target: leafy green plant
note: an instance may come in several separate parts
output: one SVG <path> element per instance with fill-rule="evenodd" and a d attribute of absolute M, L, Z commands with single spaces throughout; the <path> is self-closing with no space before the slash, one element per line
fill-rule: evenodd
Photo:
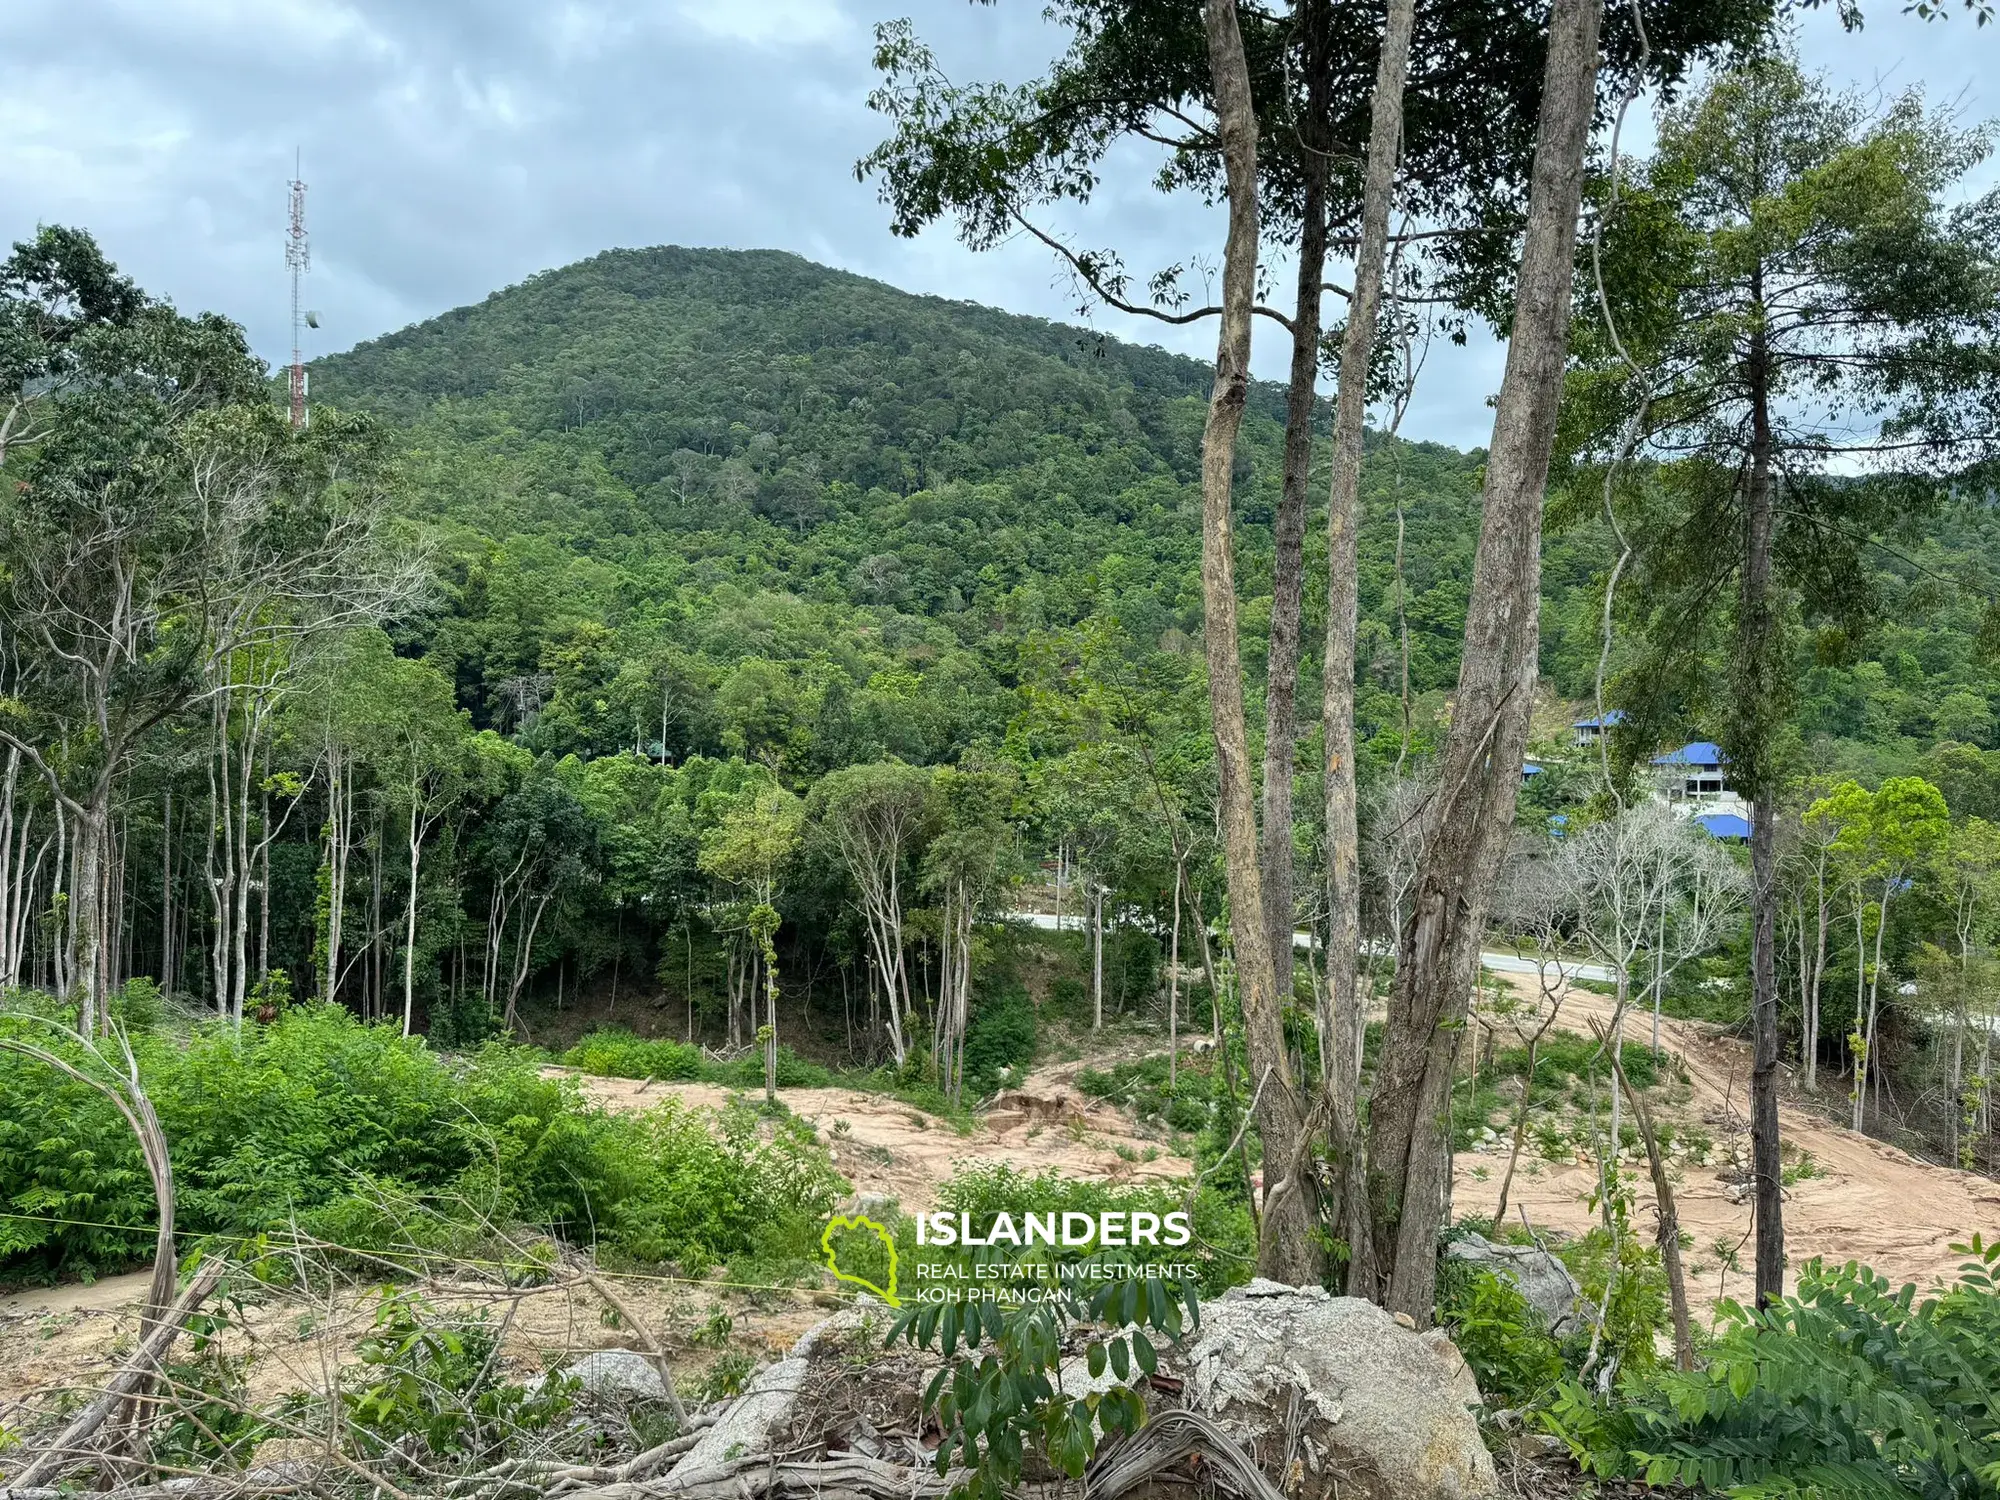
<path fill-rule="evenodd" d="M 1814 1259 L 1801 1271 L 1797 1293 L 1761 1310 L 1723 1303 L 1727 1328 L 1711 1345 L 1705 1367 L 1691 1372 L 1661 1369 L 1629 1373 L 1609 1400 L 1567 1386 L 1547 1419 L 1584 1468 L 1597 1475 L 1693 1486 L 1744 1496 L 1917 1496 L 1924 1500 L 1961 1500 L 2000 1489 L 2000 1246 L 1975 1238 L 1955 1249 L 1971 1257 L 1953 1288 L 1919 1301 L 1914 1286 L 1892 1287 L 1886 1279 L 1853 1262 L 1834 1268 Z"/>
<path fill-rule="evenodd" d="M 1095 1280 L 1056 1276 L 1035 1300 L 946 1300 L 907 1307 L 892 1326 L 887 1339 L 938 1351 L 945 1361 L 923 1394 L 924 1410 L 935 1415 L 943 1435 L 934 1464 L 942 1476 L 956 1463 L 970 1471 L 959 1490 L 966 1500 L 998 1500 L 1014 1491 L 1031 1448 L 1062 1474 L 1079 1479 L 1101 1441 L 1138 1430 L 1147 1416 L 1142 1398 L 1125 1382 L 1157 1370 L 1158 1347 L 1147 1331 L 1173 1341 L 1199 1320 L 1198 1292 L 1189 1284 L 1132 1276 Z M 1008 1262 L 1086 1270 L 1136 1264 L 1123 1251 L 1080 1257 L 1043 1247 L 1024 1257 L 984 1249 L 971 1255 L 974 1264 Z M 1079 1395 L 1063 1389 L 1063 1352 L 1079 1333 L 1087 1334 L 1083 1362 L 1093 1382 L 1108 1371 L 1121 1383 Z"/>
<path fill-rule="evenodd" d="M 1489 1406 L 1525 1407 L 1535 1403 L 1561 1382 L 1568 1371 L 1562 1348 L 1512 1280 L 1447 1256 L 1440 1259 L 1437 1317 L 1471 1367 Z"/>
<path fill-rule="evenodd" d="M 741 1395 L 754 1370 L 754 1361 L 746 1352 L 739 1350 L 728 1350 L 721 1353 L 705 1373 L 697 1389 L 697 1400 L 703 1403 L 710 1403 Z"/>
<path fill-rule="evenodd" d="M 378 1454 L 402 1437 L 419 1434 L 432 1454 L 459 1454 L 485 1459 L 518 1432 L 543 1430 L 568 1413 L 580 1386 L 575 1380 L 551 1374 L 533 1391 L 503 1379 L 498 1368 L 497 1330 L 482 1318 L 439 1318 L 415 1295 L 384 1289 L 371 1332 L 358 1348 L 366 1385 L 342 1395 L 347 1414 L 365 1450 Z"/>

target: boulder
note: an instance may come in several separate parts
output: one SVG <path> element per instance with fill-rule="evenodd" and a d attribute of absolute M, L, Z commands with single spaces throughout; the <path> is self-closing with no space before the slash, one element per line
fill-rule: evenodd
<path fill-rule="evenodd" d="M 1206 1305 L 1184 1348 L 1187 1404 L 1215 1418 L 1292 1500 L 1334 1500 L 1335 1496 L 1383 1500 L 1473 1500 L 1499 1493 L 1497 1475 L 1470 1408 L 1479 1398 L 1476 1382 L 1448 1338 L 1407 1329 L 1386 1311 L 1361 1299 L 1332 1297 L 1321 1288 L 1293 1288 L 1258 1279 Z"/>
<path fill-rule="evenodd" d="M 1539 1247 L 1495 1244 L 1474 1233 L 1449 1242 L 1445 1250 L 1449 1257 L 1511 1280 L 1554 1336 L 1562 1338 L 1588 1325 L 1589 1311 L 1577 1282 L 1557 1256 Z"/>
<path fill-rule="evenodd" d="M 632 1350 L 613 1349 L 591 1352 L 562 1367 L 560 1374 L 580 1381 L 583 1394 L 603 1400 L 621 1403 L 666 1399 L 665 1387 L 655 1362 L 647 1355 Z"/>
<path fill-rule="evenodd" d="M 676 1472 L 692 1474 L 733 1459 L 763 1455 L 772 1451 L 775 1437 L 792 1418 L 808 1371 L 809 1356 L 794 1355 L 773 1364 L 758 1373 L 744 1392 L 681 1458 Z"/>

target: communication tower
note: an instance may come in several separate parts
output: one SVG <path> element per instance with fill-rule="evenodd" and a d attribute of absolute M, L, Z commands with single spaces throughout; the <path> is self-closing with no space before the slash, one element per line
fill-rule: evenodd
<path fill-rule="evenodd" d="M 308 322 L 317 322 L 302 306 L 301 278 L 309 269 L 310 259 L 305 217 L 306 184 L 301 179 L 299 161 L 295 155 L 295 174 L 289 185 L 289 213 L 286 259 L 290 274 L 292 344 L 290 374 L 290 418 L 293 428 L 303 427 L 307 421 L 307 376 L 302 357 L 303 331 Z"/>

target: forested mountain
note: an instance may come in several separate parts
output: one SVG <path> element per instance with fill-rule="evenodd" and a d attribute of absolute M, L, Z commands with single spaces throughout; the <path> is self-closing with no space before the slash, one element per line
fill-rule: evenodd
<path fill-rule="evenodd" d="M 1192 655 L 1199 628 L 1198 445 L 1210 373 L 1202 363 L 1029 318 L 907 293 L 778 253 L 664 249 L 605 253 L 315 366 L 318 399 L 373 411 L 400 428 L 414 503 L 445 535 L 452 595 L 405 644 L 453 663 L 462 700 L 480 722 L 516 728 L 521 694 L 547 696 L 531 737 L 540 748 L 599 752 L 660 741 L 663 680 L 668 753 L 737 751 L 805 774 L 884 753 L 932 761 L 1005 734 L 1025 643 L 1094 616 L 1113 622 L 1133 653 Z M 1478 456 L 1407 443 L 1370 465 L 1370 503 L 1386 519 L 1400 487 L 1408 526 L 1408 606 L 1417 690 L 1443 688 L 1451 678 L 1470 562 Z M 1258 388 L 1240 461 L 1249 655 L 1261 659 L 1269 526 L 1276 499 L 1281 393 Z M 1392 682 L 1394 525 L 1369 529 L 1363 601 L 1375 678 Z"/>
<path fill-rule="evenodd" d="M 399 432 L 413 506 L 443 535 L 448 590 L 403 645 L 450 663 L 475 721 L 513 731 L 539 702 L 530 742 L 556 752 L 658 747 L 772 759 L 801 775 L 885 753 L 932 762 L 1005 735 L 1025 643 L 1094 617 L 1113 624 L 1132 655 L 1190 652 L 1199 632 L 1198 443 L 1210 372 L 1204 363 L 1044 321 L 901 291 L 783 253 L 662 248 L 604 253 L 315 365 L 317 397 L 377 414 Z M 1868 638 L 1803 638 L 1805 761 L 1880 775 L 1913 766 L 1938 741 L 1991 744 L 1995 679 L 1976 647 L 1982 603 L 1994 593 L 2000 520 L 1977 498 L 1959 501 L 1873 552 L 1880 622 Z M 1404 589 L 1420 730 L 1453 683 L 1476 525 L 1477 453 L 1374 440 L 1365 473 L 1362 602 L 1363 736 L 1399 724 L 1394 508 L 1405 511 Z M 1552 693 L 1577 701 L 1591 692 L 1606 546 L 1588 521 L 1552 535 L 1544 561 L 1544 676 Z M 1283 395 L 1256 386 L 1239 463 L 1247 671 L 1260 675 Z M 1319 628 L 1308 589 L 1308 667 Z"/>

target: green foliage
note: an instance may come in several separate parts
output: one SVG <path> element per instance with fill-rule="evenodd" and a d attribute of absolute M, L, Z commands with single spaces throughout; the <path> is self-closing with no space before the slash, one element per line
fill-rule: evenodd
<path fill-rule="evenodd" d="M 944 1434 L 934 1464 L 941 1475 L 957 1463 L 973 1471 L 961 1489 L 968 1500 L 998 1500 L 1015 1489 L 1031 1444 L 1060 1473 L 1078 1479 L 1101 1442 L 1134 1431 L 1145 1422 L 1144 1403 L 1127 1382 L 1157 1369 L 1159 1338 L 1177 1342 L 1184 1327 L 1199 1324 L 1199 1291 L 1192 1285 L 1163 1278 L 1056 1276 L 1033 1299 L 952 1299 L 907 1305 L 891 1328 L 887 1340 L 939 1351 L 944 1361 L 922 1396 Z M 1107 1251 L 1092 1255 L 1041 1245 L 1024 1252 L 969 1251 L 970 1263 L 1044 1264 L 1081 1273 L 1096 1268 L 1135 1267 L 1134 1252 Z M 1079 1396 L 1063 1389 L 1061 1367 L 1066 1348 L 1086 1326 L 1085 1367 L 1093 1380 L 1110 1370 L 1118 1384 Z M 973 1197 L 1035 1183 L 1034 1206 L 1042 1212 L 1054 1206 L 1052 1178 L 966 1183 Z"/>
<path fill-rule="evenodd" d="M 137 1039 L 141 1075 L 175 1154 L 181 1227 L 197 1234 L 253 1235 L 295 1215 L 303 1228 L 357 1249 L 385 1248 L 418 1235 L 448 1235 L 483 1218 L 535 1222 L 582 1243 L 601 1238 L 634 1257 L 706 1263 L 740 1254 L 794 1263 L 810 1260 L 818 1223 L 843 1188 L 823 1153 L 791 1127 L 762 1142 L 751 1119 L 731 1111 L 718 1134 L 695 1114 L 668 1106 L 645 1115 L 612 1115 L 586 1107 L 572 1083 L 540 1076 L 538 1056 L 498 1043 L 451 1063 L 388 1027 L 364 1027 L 334 1006 L 297 1006 L 269 1026 L 206 1026 L 181 1045 L 163 1037 Z M 153 1213 L 151 1190 L 129 1131 L 102 1097 L 11 1053 L 0 1053 L 0 1202 L 16 1217 L 0 1218 L 0 1276 L 39 1277 L 115 1268 L 151 1253 Z"/>
<path fill-rule="evenodd" d="M 667 1040 L 645 1040 L 625 1030 L 607 1029 L 594 1032 L 577 1042 L 563 1055 L 562 1062 L 589 1074 L 607 1077 L 691 1081 L 704 1077 L 705 1062 L 699 1047 Z"/>
<path fill-rule="evenodd" d="M 483 1317 L 441 1318 L 413 1294 L 383 1290 L 371 1334 L 359 1345 L 361 1368 L 356 1388 L 342 1390 L 341 1402 L 368 1455 L 377 1457 L 400 1439 L 419 1435 L 430 1453 L 490 1462 L 522 1433 L 543 1430 L 569 1413 L 579 1384 L 552 1374 L 533 1392 L 505 1380 L 498 1365 L 498 1330 Z"/>
<path fill-rule="evenodd" d="M 1536 1404 L 1570 1372 L 1563 1350 L 1511 1279 L 1446 1255 L 1439 1262 L 1436 1318 L 1472 1368 L 1488 1407 L 1521 1409 Z"/>
<path fill-rule="evenodd" d="M 984 997 L 975 1006 L 967 1028 L 964 1057 L 966 1087 L 974 1097 L 992 1093 L 1004 1071 L 1031 1063 L 1036 1049 L 1036 1014 L 1027 990 L 1016 983 Z"/>
<path fill-rule="evenodd" d="M 1957 1250 L 1972 1257 L 1951 1289 L 1924 1299 L 1851 1262 L 1836 1269 L 1814 1259 L 1801 1271 L 1797 1294 L 1755 1312 L 1725 1303 L 1728 1326 L 1711 1347 L 1701 1370 L 1643 1370 L 1629 1374 L 1609 1401 L 1570 1387 L 1550 1414 L 1550 1424 L 1589 1472 L 1754 1496 L 1914 1496 L 1934 1500 L 1990 1495 L 2000 1488 L 2000 1409 L 1992 1394 L 2000 1385 L 2000 1293 L 1993 1278 L 2000 1247 L 1975 1240 Z"/>

